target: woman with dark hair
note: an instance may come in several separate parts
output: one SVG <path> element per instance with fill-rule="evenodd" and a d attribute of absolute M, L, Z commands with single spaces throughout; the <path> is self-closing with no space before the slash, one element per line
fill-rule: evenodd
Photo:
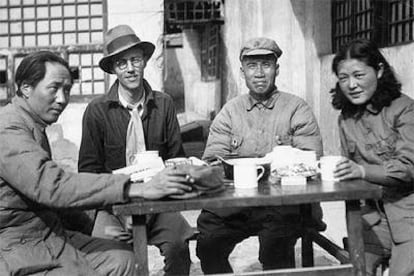
<path fill-rule="evenodd" d="M 333 61 L 332 68 L 338 79 L 336 86 L 331 92 L 333 107 L 342 111 L 338 120 L 342 152 L 345 157 L 336 166 L 335 176 L 341 180 L 361 178 L 383 187 L 383 199 L 378 201 L 368 200 L 363 203 L 364 240 L 366 255 L 367 275 L 375 275 L 376 268 L 385 262 L 390 261 L 390 268 L 389 275 L 414 275 L 414 100 L 401 93 L 401 86 L 389 64 L 374 43 L 366 40 L 359 39 L 351 42 L 343 47 L 336 55 Z"/>

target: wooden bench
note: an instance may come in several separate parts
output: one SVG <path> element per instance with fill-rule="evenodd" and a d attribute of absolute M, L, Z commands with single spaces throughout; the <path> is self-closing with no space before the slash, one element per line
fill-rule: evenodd
<path fill-rule="evenodd" d="M 270 270 L 254 272 L 249 272 L 230 274 L 214 274 L 214 276 L 228 276 L 232 275 L 243 276 L 296 276 L 300 275 L 313 276 L 333 276 L 331 275 L 340 276 L 347 276 L 352 275 L 352 268 L 353 270 L 352 264 L 342 264 L 344 265 L 332 266 L 328 266 L 310 267 L 302 268 L 286 269 Z"/>
<path fill-rule="evenodd" d="M 319 231 L 315 228 L 311 227 L 304 227 L 303 231 L 301 235 L 301 247 L 302 267 L 313 267 L 314 265 L 313 243 L 317 244 L 320 247 L 336 259 L 342 264 L 349 264 L 350 261 L 348 251 L 342 248 L 327 238 Z M 198 229 L 195 227 L 192 228 L 194 233 L 190 239 L 191 240 L 196 240 L 199 233 Z M 266 274 L 245 274 L 248 275 L 268 275 Z M 332 273 L 332 269 L 328 271 Z M 284 275 L 282 274 L 276 274 L 279 275 Z"/>

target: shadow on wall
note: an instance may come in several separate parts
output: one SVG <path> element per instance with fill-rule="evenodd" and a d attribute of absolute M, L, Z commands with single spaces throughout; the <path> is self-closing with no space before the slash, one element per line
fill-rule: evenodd
<path fill-rule="evenodd" d="M 331 16 L 330 12 L 331 8 L 331 1 L 322 1 L 316 0 L 310 1 L 294 0 L 290 0 L 293 12 L 303 34 L 308 47 L 315 47 L 316 53 L 320 60 L 320 84 L 319 91 L 314 91 L 314 93 L 320 93 L 319 97 L 311 97 L 311 100 L 319 98 L 319 103 L 315 106 L 319 106 L 319 110 L 314 110 L 315 114 L 319 114 L 319 124 L 323 141 L 324 151 L 325 155 L 334 154 L 341 154 L 337 120 L 339 112 L 332 107 L 330 89 L 334 87 L 336 79 L 331 70 L 331 66 L 333 55 L 331 45 L 331 23 L 330 25 Z M 313 83 L 312 75 L 307 75 L 307 83 Z M 310 68 L 319 68 L 310 63 L 304 65 Z"/>
<path fill-rule="evenodd" d="M 166 93 L 170 95 L 173 99 L 178 113 L 186 112 L 185 107 L 186 96 L 190 96 L 187 100 L 191 101 L 199 99 L 193 99 L 192 95 L 192 91 L 185 91 L 185 87 L 192 87 L 192 83 L 185 83 L 186 81 L 193 82 L 202 82 L 201 73 L 201 35 L 196 33 L 203 31 L 200 29 L 184 30 L 183 36 L 185 40 L 184 48 L 168 48 L 165 50 L 164 65 L 164 89 Z M 238 86 L 238 80 L 234 78 L 239 69 L 239 63 L 236 68 L 232 68 L 231 61 L 238 57 L 238 51 L 236 52 L 229 50 L 223 40 L 222 33 L 220 34 L 220 76 L 221 82 L 219 104 L 220 108 L 230 99 L 240 94 L 240 89 Z"/>
<path fill-rule="evenodd" d="M 185 112 L 185 103 L 184 98 L 185 96 L 183 74 L 179 65 L 179 61 L 177 55 L 177 51 L 182 51 L 182 48 L 167 48 L 165 52 L 165 57 L 164 80 L 164 88 L 165 92 L 171 96 L 174 102 L 177 112 L 177 113 Z"/>
<path fill-rule="evenodd" d="M 193 32 L 198 33 L 199 29 L 189 30 L 183 29 L 183 38 L 187 43 L 183 43 L 183 47 L 167 48 L 165 52 L 164 63 L 165 61 L 164 70 L 164 89 L 166 93 L 170 95 L 173 99 L 178 113 L 185 112 L 185 93 L 191 93 L 191 91 L 185 91 L 185 85 L 184 81 L 193 81 L 193 79 L 198 77 L 197 80 L 201 80 L 201 62 L 200 51 L 201 46 L 200 35 L 192 36 Z M 194 56 L 194 60 L 188 61 L 185 59 L 192 59 Z M 183 67 L 188 72 L 182 72 Z M 185 73 L 186 78 L 183 77 Z M 191 51 L 191 54 L 188 52 Z"/>
<path fill-rule="evenodd" d="M 233 56 L 229 57 L 229 52 L 226 44 L 221 42 L 222 57 L 226 57 L 221 59 L 223 63 L 221 66 L 221 76 L 222 80 L 221 85 L 221 107 L 229 100 L 239 95 L 241 90 L 238 86 L 238 83 L 233 73 L 233 70 L 229 69 L 231 66 L 230 60 L 232 60 L 235 58 Z M 231 55 L 235 55 L 234 51 L 230 52 Z M 238 59 L 238 51 L 236 54 Z M 239 68 L 236 69 L 239 70 Z"/>
<path fill-rule="evenodd" d="M 65 138 L 64 139 L 63 129 L 60 124 L 53 124 L 47 128 L 47 134 L 49 141 L 52 153 L 52 159 L 58 163 L 64 170 L 72 172 L 77 172 L 78 156 L 78 149 L 76 144 Z"/>
<path fill-rule="evenodd" d="M 330 1 L 323 1 L 315 0 L 311 1 L 295 0 L 290 0 L 293 12 L 297 21 L 306 40 L 315 41 L 314 46 L 318 54 L 327 54 L 331 53 L 331 28 L 330 24 L 326 24 L 326 20 L 331 20 L 330 13 L 328 14 L 324 11 L 330 11 L 331 7 Z M 312 22 L 312 24 L 308 24 Z"/>

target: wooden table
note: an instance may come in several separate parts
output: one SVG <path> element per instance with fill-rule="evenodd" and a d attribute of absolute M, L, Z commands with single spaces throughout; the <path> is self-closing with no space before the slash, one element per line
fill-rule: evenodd
<path fill-rule="evenodd" d="M 113 206 L 114 214 L 132 216 L 133 226 L 134 250 L 137 260 L 138 275 L 149 275 L 148 266 L 146 224 L 145 215 L 154 213 L 173 212 L 189 210 L 197 210 L 205 208 L 243 207 L 262 206 L 307 205 L 305 204 L 327 201 L 345 201 L 346 207 L 346 218 L 350 259 L 353 266 L 354 275 L 365 275 L 365 264 L 360 207 L 360 199 L 379 199 L 382 195 L 381 189 L 377 186 L 362 180 L 356 180 L 332 183 L 324 182 L 318 179 L 309 180 L 306 186 L 284 186 L 265 183 L 260 183 L 258 189 L 252 190 L 238 190 L 226 185 L 226 190 L 220 193 L 212 195 L 183 200 L 173 200 L 169 199 L 152 201 L 150 200 L 136 199 L 129 203 Z M 306 268 L 301 275 L 311 275 Z M 296 270 L 295 275 L 301 274 L 300 270 Z M 271 274 L 275 275 L 286 275 L 284 274 Z"/>

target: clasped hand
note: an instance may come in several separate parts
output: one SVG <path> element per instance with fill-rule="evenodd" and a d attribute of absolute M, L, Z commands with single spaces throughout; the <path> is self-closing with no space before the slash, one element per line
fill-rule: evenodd
<path fill-rule="evenodd" d="M 334 172 L 334 177 L 340 180 L 355 179 L 360 178 L 364 178 L 364 168 L 360 165 L 349 159 L 345 157 L 343 157 L 337 164 L 335 169 Z"/>

